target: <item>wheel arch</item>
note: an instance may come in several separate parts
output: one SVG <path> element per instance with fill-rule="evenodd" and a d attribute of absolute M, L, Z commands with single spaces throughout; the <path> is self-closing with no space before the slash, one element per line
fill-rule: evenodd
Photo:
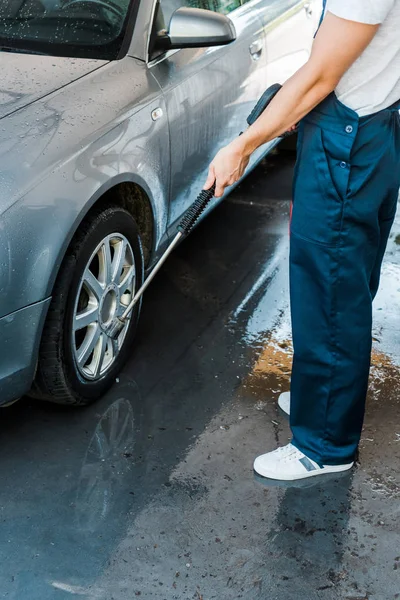
<path fill-rule="evenodd" d="M 47 296 L 51 296 L 58 275 L 69 248 L 82 223 L 89 218 L 94 211 L 114 205 L 125 208 L 135 219 L 142 242 L 145 267 L 149 264 L 156 247 L 160 233 L 157 226 L 157 214 L 148 189 L 143 184 L 131 179 L 122 178 L 113 181 L 111 185 L 101 187 L 85 206 L 76 219 L 62 247 L 49 281 L 48 292 Z"/>
<path fill-rule="evenodd" d="M 142 186 L 131 181 L 123 181 L 114 185 L 101 195 L 86 214 L 84 218 L 89 218 L 90 214 L 93 210 L 97 210 L 103 206 L 107 207 L 112 205 L 116 205 L 126 209 L 134 218 L 138 228 L 143 248 L 145 267 L 149 264 L 154 250 L 155 242 L 155 233 L 156 227 L 154 210 L 152 204 L 148 195 Z"/>

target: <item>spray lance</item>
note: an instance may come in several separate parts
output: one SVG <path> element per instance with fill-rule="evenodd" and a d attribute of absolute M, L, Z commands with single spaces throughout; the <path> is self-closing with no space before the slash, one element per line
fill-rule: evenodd
<path fill-rule="evenodd" d="M 116 317 L 112 322 L 106 334 L 112 339 L 116 340 L 122 331 L 132 311 L 149 285 L 174 249 L 193 229 L 196 225 L 214 196 L 215 190 L 215 184 L 208 190 L 203 190 L 199 195 L 194 203 L 187 211 L 181 220 L 178 226 L 178 232 L 171 243 L 140 288 L 136 293 L 124 312 L 121 317 Z M 248 117 L 247 122 L 250 127 L 255 122 L 265 110 L 272 100 L 282 87 L 280 84 L 274 84 L 266 90 Z M 295 132 L 287 132 L 280 137 L 286 137 Z"/>

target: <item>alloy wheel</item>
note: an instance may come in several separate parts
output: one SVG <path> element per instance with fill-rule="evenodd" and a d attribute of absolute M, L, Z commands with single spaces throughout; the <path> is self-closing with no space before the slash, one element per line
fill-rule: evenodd
<path fill-rule="evenodd" d="M 94 251 L 85 268 L 80 282 L 73 312 L 72 331 L 72 342 L 75 361 L 80 374 L 87 380 L 95 381 L 101 378 L 108 371 L 115 361 L 123 345 L 130 322 L 128 318 L 123 330 L 117 340 L 113 340 L 106 334 L 114 318 L 121 316 L 133 297 L 136 281 L 136 270 L 133 251 L 129 242 L 123 234 L 113 233 L 104 238 Z"/>

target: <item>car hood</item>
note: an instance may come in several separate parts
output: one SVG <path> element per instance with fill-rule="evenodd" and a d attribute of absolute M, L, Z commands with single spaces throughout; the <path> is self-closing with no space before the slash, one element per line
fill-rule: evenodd
<path fill-rule="evenodd" d="M 0 119 L 36 101 L 69 84 L 104 65 L 107 61 L 88 59 L 82 59 L 0 52 L 1 79 L 0 94 Z"/>

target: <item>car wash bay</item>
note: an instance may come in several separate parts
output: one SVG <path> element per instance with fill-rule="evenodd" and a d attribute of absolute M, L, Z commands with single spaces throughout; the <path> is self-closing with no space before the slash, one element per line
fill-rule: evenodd
<path fill-rule="evenodd" d="M 142 319 L 131 360 L 109 394 L 94 406 L 76 411 L 26 400 L 1 411 L 0 562 L 0 597 L 16 600 L 62 600 L 75 597 L 90 600 L 174 599 L 365 600 L 391 600 L 400 597 L 399 463 L 400 453 L 400 336 L 398 318 L 400 307 L 400 220 L 396 222 L 386 258 L 380 294 L 375 303 L 374 350 L 368 411 L 356 470 L 338 477 L 317 479 L 299 487 L 263 486 L 253 478 L 252 463 L 254 456 L 289 441 L 289 427 L 275 405 L 278 394 L 289 387 L 291 352 L 288 301 L 288 219 L 293 157 L 283 152 L 271 156 L 179 247 L 146 295 Z"/>

